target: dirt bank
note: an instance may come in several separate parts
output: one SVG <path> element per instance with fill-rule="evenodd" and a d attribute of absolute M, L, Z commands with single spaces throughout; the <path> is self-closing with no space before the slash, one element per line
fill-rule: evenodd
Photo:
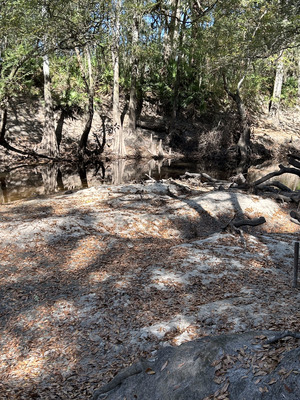
<path fill-rule="evenodd" d="M 182 118 L 177 120 L 175 124 L 171 124 L 167 118 L 157 115 L 155 107 L 149 104 L 145 104 L 135 136 L 127 136 L 126 142 L 128 158 L 145 157 L 151 158 L 156 153 L 156 148 L 161 140 L 166 156 L 170 157 L 170 148 L 174 157 L 182 155 L 199 159 L 212 159 L 217 164 L 224 166 L 224 161 L 231 165 L 237 164 L 238 157 L 235 143 L 237 142 L 239 127 L 236 117 L 231 113 L 227 113 L 204 116 L 194 121 Z M 275 121 L 269 118 L 267 114 L 262 114 L 254 119 L 252 123 L 252 148 L 251 157 L 253 162 L 259 162 L 268 159 L 280 158 L 283 154 L 300 148 L 300 140 L 299 136 L 300 128 L 299 107 L 292 110 L 288 110 L 280 114 L 280 120 Z M 8 113 L 7 134 L 7 140 L 14 146 L 22 150 L 33 149 L 41 140 L 44 123 L 44 118 L 42 104 L 38 101 L 26 100 L 22 99 L 13 104 Z M 73 113 L 64 119 L 61 146 L 61 156 L 67 160 L 76 159 L 78 142 L 84 127 L 85 115 Z M 88 145 L 91 150 L 95 149 L 96 144 L 95 133 L 101 139 L 103 128 L 100 109 L 95 114 Z M 2 165 L 11 165 L 21 161 L 26 161 L 26 157 L 11 153 L 0 146 L 0 161 Z M 110 120 L 107 119 L 106 131 L 107 135 L 107 143 L 103 157 L 112 157 L 113 132 Z M 61 111 L 55 112 L 56 124 L 60 119 Z"/>

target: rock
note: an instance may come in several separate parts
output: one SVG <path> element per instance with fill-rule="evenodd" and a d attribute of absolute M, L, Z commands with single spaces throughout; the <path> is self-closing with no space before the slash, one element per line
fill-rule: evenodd
<path fill-rule="evenodd" d="M 295 346 L 291 350 L 279 348 L 278 353 L 282 352 L 282 358 L 280 362 L 276 361 L 276 350 L 273 345 L 266 345 L 266 340 L 274 336 L 274 331 L 260 331 L 203 338 L 183 344 L 177 347 L 165 347 L 159 351 L 154 361 L 142 361 L 122 371 L 107 385 L 95 392 L 93 400 L 105 399 L 110 400 L 136 399 L 145 400 L 192 400 L 215 399 L 222 395 L 233 400 L 257 400 L 261 399 L 268 400 L 280 399 L 299 400 L 300 386 L 299 372 L 300 368 L 300 348 Z M 260 362 L 264 356 L 264 363 Z"/>

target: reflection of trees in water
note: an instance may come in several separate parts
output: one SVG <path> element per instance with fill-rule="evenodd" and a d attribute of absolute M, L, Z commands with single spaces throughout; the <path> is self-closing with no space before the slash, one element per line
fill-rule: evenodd
<path fill-rule="evenodd" d="M 105 177 L 106 169 L 103 162 L 101 161 L 97 161 L 95 164 L 95 170 L 94 177 L 95 175 L 96 177 L 101 169 L 101 179 L 103 179 L 104 181 Z"/>
<path fill-rule="evenodd" d="M 78 165 L 78 171 L 80 178 L 82 188 L 88 188 L 87 172 L 85 164 L 84 165 L 83 163 Z"/>
<path fill-rule="evenodd" d="M 62 173 L 60 169 L 61 168 L 58 168 L 57 175 L 57 188 L 58 186 L 59 190 L 63 190 L 65 189 L 64 186 L 62 177 Z"/>
<path fill-rule="evenodd" d="M 53 163 L 54 164 L 49 164 L 41 166 L 38 167 L 38 171 L 41 173 L 44 186 L 44 192 L 45 194 L 49 194 L 55 192 L 57 188 L 58 184 L 57 180 L 58 172 L 58 165 Z"/>
<path fill-rule="evenodd" d="M 8 202 L 7 187 L 6 182 L 6 178 L 4 177 L 0 177 L 0 185 L 2 192 L 2 199 L 3 197 L 2 203 L 6 203 Z"/>
<path fill-rule="evenodd" d="M 112 184 L 116 185 L 121 184 L 123 183 L 124 177 L 124 173 L 126 165 L 126 160 L 122 159 L 120 159 L 113 163 L 112 168 Z"/>

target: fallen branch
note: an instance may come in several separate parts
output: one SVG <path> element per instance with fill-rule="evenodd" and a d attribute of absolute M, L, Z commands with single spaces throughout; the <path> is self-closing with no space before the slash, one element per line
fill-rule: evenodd
<path fill-rule="evenodd" d="M 300 169 L 286 167 L 280 164 L 279 167 L 279 171 L 275 171 L 264 176 L 253 183 L 252 182 L 252 186 L 257 186 L 266 181 L 270 179 L 275 176 L 279 176 L 283 174 L 288 173 L 294 174 L 300 177 Z"/>
<path fill-rule="evenodd" d="M 258 217 L 260 218 L 250 219 L 246 219 L 233 222 L 232 223 L 236 228 L 247 225 L 252 226 L 256 226 L 261 224 L 266 223 L 266 219 L 263 217 Z"/>
<path fill-rule="evenodd" d="M 195 173 L 185 172 L 185 174 L 179 177 L 182 179 L 189 178 L 195 178 L 200 180 L 204 182 L 209 182 L 214 183 L 218 182 L 218 180 L 205 173 Z"/>
<path fill-rule="evenodd" d="M 292 197 L 277 193 L 271 193 L 269 192 L 267 193 L 268 197 L 272 198 L 276 200 L 279 200 L 283 202 L 291 202 L 293 201 Z"/>
<path fill-rule="evenodd" d="M 298 221 L 299 223 L 300 221 L 300 213 L 296 211 L 291 211 L 290 214 L 291 218 L 292 218 Z"/>
<path fill-rule="evenodd" d="M 276 187 L 281 190 L 285 192 L 292 192 L 292 190 L 290 188 L 278 181 L 273 181 L 269 183 L 264 185 L 260 185 L 259 184 L 258 189 L 264 190 L 272 187 Z"/>
<path fill-rule="evenodd" d="M 300 339 L 300 333 L 295 333 L 290 331 L 287 331 L 280 333 L 271 338 L 266 341 L 267 344 L 271 344 L 276 342 L 286 337 L 294 337 L 292 338 Z"/>

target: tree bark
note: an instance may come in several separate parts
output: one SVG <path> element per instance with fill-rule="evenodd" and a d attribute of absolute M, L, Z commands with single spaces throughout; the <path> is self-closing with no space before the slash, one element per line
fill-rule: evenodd
<path fill-rule="evenodd" d="M 245 166 L 249 159 L 249 154 L 251 142 L 250 138 L 251 130 L 248 120 L 247 113 L 244 104 L 240 95 L 240 89 L 243 82 L 245 75 L 239 82 L 235 93 L 233 93 L 229 90 L 226 78 L 224 73 L 223 78 L 224 86 L 225 90 L 230 97 L 235 101 L 240 119 L 241 123 L 241 131 L 239 139 L 237 144 L 240 154 L 241 159 L 240 160 L 240 165 Z"/>
<path fill-rule="evenodd" d="M 131 73 L 131 80 L 130 95 L 128 113 L 128 135 L 132 134 L 136 130 L 137 112 L 137 85 L 138 65 L 137 50 L 136 48 L 138 44 L 139 30 L 139 23 L 138 18 L 136 15 L 133 17 L 132 32 L 132 50 Z"/>
<path fill-rule="evenodd" d="M 298 72 L 297 70 L 298 74 L 298 96 L 300 99 L 300 52 L 299 49 L 297 53 L 298 55 Z"/>
<path fill-rule="evenodd" d="M 87 78 L 82 60 L 79 49 L 76 47 L 75 49 L 79 66 L 84 83 L 86 91 L 88 95 L 88 116 L 80 139 L 79 146 L 79 153 L 81 154 L 86 152 L 88 138 L 92 125 L 94 114 L 94 86 L 92 68 L 91 57 L 90 50 L 88 46 L 86 46 L 86 53 L 88 65 L 88 78 Z"/>
<path fill-rule="evenodd" d="M 270 115 L 274 118 L 278 117 L 279 110 L 280 106 L 280 101 L 282 89 L 283 80 L 284 72 L 284 67 L 282 58 L 282 54 L 277 62 L 275 79 L 274 83 L 273 92 L 272 98 L 270 104 Z"/>
<path fill-rule="evenodd" d="M 39 150 L 40 150 L 48 156 L 53 157 L 58 157 L 59 151 L 55 130 L 54 119 L 53 104 L 51 90 L 51 83 L 50 74 L 49 59 L 47 53 L 43 57 L 43 65 L 44 87 L 44 104 L 45 121 L 43 135 L 42 140 L 39 146 Z"/>
<path fill-rule="evenodd" d="M 7 119 L 7 109 L 6 107 L 2 109 L 1 108 L 0 116 L 1 114 L 0 137 L 0 143 L 3 143 L 5 140 L 6 129 Z"/>
<path fill-rule="evenodd" d="M 119 50 L 120 28 L 120 22 L 121 0 L 115 0 L 115 12 L 114 35 L 114 41 L 112 50 L 113 70 L 113 124 L 115 135 L 114 145 L 113 148 L 118 158 L 126 157 L 126 152 L 124 136 L 123 127 L 121 123 L 120 107 L 119 88 Z"/>

